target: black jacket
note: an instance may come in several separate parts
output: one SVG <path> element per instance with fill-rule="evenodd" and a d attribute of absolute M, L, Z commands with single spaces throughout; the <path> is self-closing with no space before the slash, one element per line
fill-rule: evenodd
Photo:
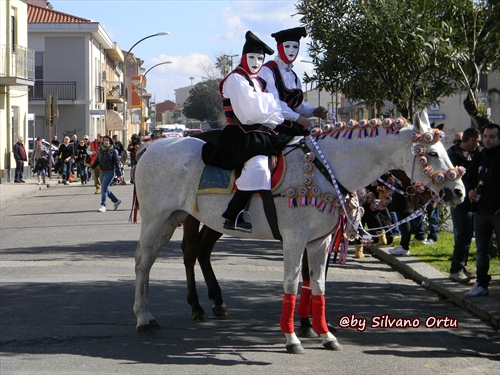
<path fill-rule="evenodd" d="M 467 193 L 471 190 L 476 188 L 480 180 L 484 181 L 484 184 L 479 202 L 473 204 L 473 211 L 481 214 L 488 215 L 493 214 L 500 209 L 500 145 L 490 150 L 485 149 L 474 156 L 470 164 L 469 169 L 466 175 L 465 184 Z"/>
<path fill-rule="evenodd" d="M 454 166 L 462 166 L 466 168 L 466 173 L 462 179 L 465 185 L 465 179 L 467 178 L 467 174 L 472 158 L 475 153 L 469 153 L 466 157 L 459 145 L 454 145 L 447 150 L 447 152 L 449 157 L 451 161 Z M 471 211 L 472 209 L 470 200 L 466 197 L 461 204 L 456 206 L 456 209 Z"/>

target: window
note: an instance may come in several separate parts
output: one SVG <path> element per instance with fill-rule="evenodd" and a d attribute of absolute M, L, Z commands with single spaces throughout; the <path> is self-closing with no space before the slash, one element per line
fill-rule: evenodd
<path fill-rule="evenodd" d="M 16 51 L 17 38 L 16 31 L 16 18 L 15 14 L 16 12 L 15 8 L 11 8 L 11 21 L 10 25 L 11 31 L 10 29 L 11 39 L 11 44 L 12 52 L 15 53 Z"/>

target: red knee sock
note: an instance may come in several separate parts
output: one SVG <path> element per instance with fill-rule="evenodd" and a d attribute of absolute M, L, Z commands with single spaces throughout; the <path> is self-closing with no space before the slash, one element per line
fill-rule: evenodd
<path fill-rule="evenodd" d="M 325 315 L 325 299 L 323 295 L 319 296 L 312 295 L 312 325 L 314 330 L 319 334 L 327 333 L 329 331 L 327 325 Z"/>
<path fill-rule="evenodd" d="M 294 312 L 296 301 L 296 294 L 286 294 L 285 292 L 283 299 L 282 310 L 282 314 L 280 322 L 280 326 L 283 333 L 294 333 Z"/>
<path fill-rule="evenodd" d="M 311 296 L 310 281 L 304 280 L 302 284 L 299 301 L 298 310 L 298 314 L 300 318 L 308 318 L 311 314 Z"/>

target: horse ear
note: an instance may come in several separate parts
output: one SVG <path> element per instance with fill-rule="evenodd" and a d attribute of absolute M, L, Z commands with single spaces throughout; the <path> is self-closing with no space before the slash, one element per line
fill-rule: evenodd
<path fill-rule="evenodd" d="M 414 116 L 414 126 L 417 131 L 422 134 L 422 133 L 427 132 L 431 130 L 431 126 L 428 117 L 427 110 L 425 109 L 416 113 Z"/>

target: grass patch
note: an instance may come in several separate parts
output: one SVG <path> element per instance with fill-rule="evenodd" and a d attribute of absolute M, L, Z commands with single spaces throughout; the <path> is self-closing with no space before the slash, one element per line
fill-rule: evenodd
<path fill-rule="evenodd" d="M 449 275 L 450 268 L 454 245 L 454 238 L 453 233 L 443 231 L 439 231 L 439 239 L 434 245 L 425 245 L 421 243 L 410 243 L 410 249 L 411 255 L 439 270 L 446 275 Z M 473 239 L 469 253 L 468 263 L 466 267 L 469 272 L 474 273 L 476 272 L 476 249 L 475 242 Z M 500 258 L 497 250 L 496 256 L 491 258 L 489 272 L 490 275 L 500 275 Z M 400 241 L 399 239 L 395 239 L 393 245 L 394 247 L 398 246 Z"/>

